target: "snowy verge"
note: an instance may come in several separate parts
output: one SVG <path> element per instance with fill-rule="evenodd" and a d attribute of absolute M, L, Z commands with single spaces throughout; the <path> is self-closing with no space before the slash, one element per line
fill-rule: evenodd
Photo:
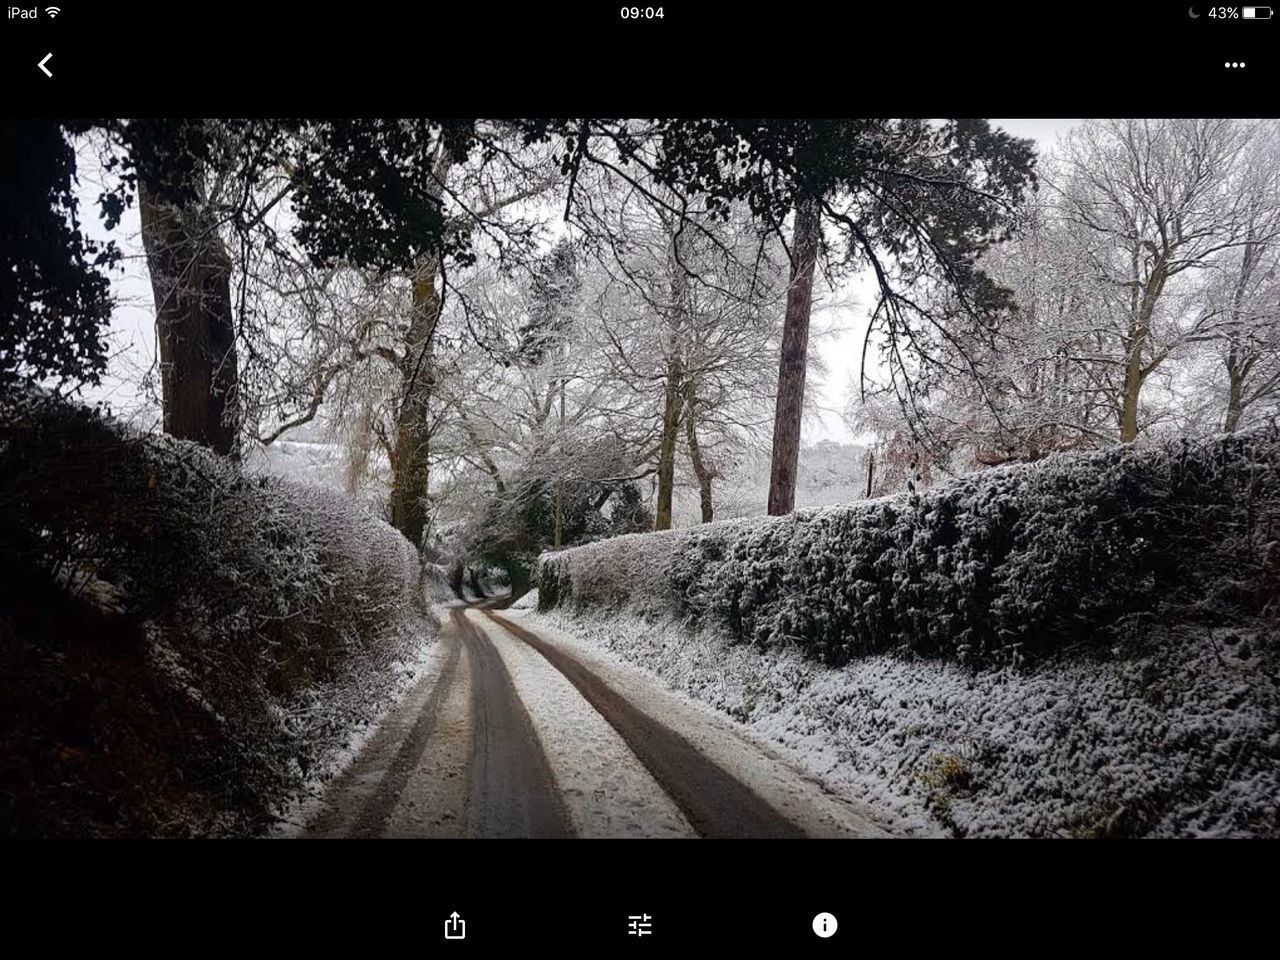
<path fill-rule="evenodd" d="M 511 603 L 509 609 L 519 610 L 532 609 L 536 608 L 538 604 L 538 592 L 537 588 L 533 588 Z"/>
<path fill-rule="evenodd" d="M 645 668 L 672 688 L 742 722 L 757 736 L 773 744 L 830 789 L 862 800 L 910 832 L 926 834 L 944 829 L 956 836 L 1274 836 L 1280 833 L 1280 690 L 1277 686 L 1280 640 L 1273 631 L 1153 629 L 1117 656 L 1049 659 L 1030 671 L 1011 667 L 977 670 L 953 663 L 875 655 L 837 667 L 823 666 L 796 650 L 763 650 L 675 623 L 624 612 L 520 613 L 534 629 L 549 627 Z"/>
<path fill-rule="evenodd" d="M 339 739 L 314 766 L 310 777 L 295 793 L 278 806 L 275 823 L 265 835 L 276 838 L 294 838 L 302 836 L 307 826 L 321 806 L 324 791 L 329 784 L 344 773 L 387 718 L 402 702 L 409 692 L 421 682 L 439 673 L 443 659 L 436 635 L 440 620 L 440 607 L 435 607 L 430 618 L 418 624 L 401 623 L 399 629 L 415 632 L 415 637 L 404 644 L 406 658 L 392 665 L 379 689 L 371 691 L 363 719 L 350 722 L 345 739 Z"/>
<path fill-rule="evenodd" d="M 806 835 L 815 838 L 882 838 L 936 834 L 939 830 L 919 814 L 906 817 L 870 805 L 814 775 L 803 763 L 797 762 L 797 754 L 760 735 L 705 701 L 673 688 L 649 669 L 589 640 L 572 629 L 561 629 L 551 619 L 526 611 L 508 611 L 501 615 L 535 630 L 542 641 L 560 649 L 617 692 L 624 692 L 629 703 L 677 734 L 710 761 L 775 810 Z"/>

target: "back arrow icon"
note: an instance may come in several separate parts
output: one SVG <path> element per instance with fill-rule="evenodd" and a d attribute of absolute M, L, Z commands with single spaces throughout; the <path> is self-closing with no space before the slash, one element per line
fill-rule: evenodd
<path fill-rule="evenodd" d="M 39 69 L 47 76 L 51 78 L 53 75 L 46 65 L 53 55 L 50 51 L 38 64 Z"/>

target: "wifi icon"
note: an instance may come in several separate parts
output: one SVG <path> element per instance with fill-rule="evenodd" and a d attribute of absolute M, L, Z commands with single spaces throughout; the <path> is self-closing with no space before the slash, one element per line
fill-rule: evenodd
<path fill-rule="evenodd" d="M 61 12 L 60 8 L 55 6 L 52 6 L 45 8 L 46 15 L 52 19 L 57 17 Z"/>

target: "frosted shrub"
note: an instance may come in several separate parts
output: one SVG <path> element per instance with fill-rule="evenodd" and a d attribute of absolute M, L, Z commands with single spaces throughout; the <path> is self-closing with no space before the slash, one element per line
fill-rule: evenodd
<path fill-rule="evenodd" d="M 540 608 L 631 607 L 669 611 L 693 622 L 714 625 L 733 638 L 768 646 L 795 645 L 828 664 L 891 648 L 986 662 L 1056 648 L 1067 642 L 1108 642 L 1114 624 L 1179 605 L 1220 621 L 1260 613 L 1280 589 L 1280 436 L 1270 431 L 1216 438 L 1202 443 L 1119 448 L 1084 457 L 1057 455 L 1043 461 L 967 475 L 937 490 L 797 513 L 788 517 L 741 520 L 656 534 L 628 536 L 542 556 L 539 569 Z"/>
<path fill-rule="evenodd" d="M 299 785 L 313 765 L 377 704 L 396 679 L 396 666 L 432 626 L 423 597 L 416 551 L 397 531 L 338 493 L 247 474 L 198 446 L 160 436 L 137 436 L 86 408 L 49 400 L 32 406 L 6 397 L 0 417 L 0 557 L 3 567 L 0 635 L 10 641 L 9 660 L 28 674 L 28 685 L 86 710 L 83 771 L 25 774 L 55 793 L 62 778 L 71 793 L 125 765 L 125 776 L 142 784 L 144 766 L 155 783 L 135 800 L 118 800 L 114 822 L 93 829 L 150 832 L 247 832 L 264 824 L 272 804 Z M 157 802 L 141 795 L 188 799 L 187 821 L 170 809 L 138 811 L 131 804 Z M 114 598 L 110 611 L 84 603 L 94 595 Z M 20 741 L 49 727 L 33 720 L 31 730 L 9 732 Z M 56 801 L 40 793 L 29 802 L 44 812 Z"/>

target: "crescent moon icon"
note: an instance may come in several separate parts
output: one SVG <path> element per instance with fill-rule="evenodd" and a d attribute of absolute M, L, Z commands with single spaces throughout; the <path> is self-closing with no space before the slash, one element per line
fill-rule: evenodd
<path fill-rule="evenodd" d="M 1194 19 L 1198 19 L 1200 16 L 1196 11 L 1195 7 L 1191 7 L 1188 11 L 1190 18 Z"/>

